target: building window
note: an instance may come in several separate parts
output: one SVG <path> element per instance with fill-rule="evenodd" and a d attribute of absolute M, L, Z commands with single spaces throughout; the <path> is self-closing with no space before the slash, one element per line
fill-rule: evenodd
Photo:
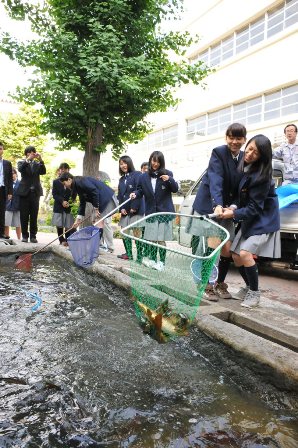
<path fill-rule="evenodd" d="M 233 106 L 233 121 L 235 122 L 239 122 L 244 123 L 246 119 L 246 102 L 244 102 Z"/>
<path fill-rule="evenodd" d="M 197 55 L 189 60 L 191 64 L 199 60 L 203 60 L 206 65 L 213 66 L 218 65 L 227 59 L 236 55 L 257 44 L 265 39 L 270 37 L 297 23 L 298 19 L 298 0 L 287 0 L 282 2 L 275 8 L 260 16 L 257 20 L 238 30 L 234 33 L 228 36 L 223 40 L 206 49 L 203 53 Z"/>
<path fill-rule="evenodd" d="M 298 113 L 298 85 L 297 85 L 282 89 L 281 102 L 281 116 Z"/>
<path fill-rule="evenodd" d="M 259 122 L 262 120 L 262 98 L 261 96 L 248 101 L 247 102 L 247 113 L 246 122 L 247 124 L 251 124 Z"/>
<path fill-rule="evenodd" d="M 154 132 L 148 135 L 148 147 L 150 150 L 155 149 L 161 148 L 162 146 L 162 130 L 160 131 Z"/>
<path fill-rule="evenodd" d="M 204 116 L 197 117 L 194 119 L 187 120 L 187 140 L 188 140 L 192 139 L 195 135 L 199 135 L 202 136 L 206 135 L 206 115 L 202 115 Z"/>
<path fill-rule="evenodd" d="M 252 46 L 265 39 L 265 18 L 263 15 L 259 20 L 251 24 L 250 25 L 250 30 L 249 28 L 250 34 L 250 46 Z"/>
<path fill-rule="evenodd" d="M 209 65 L 211 66 L 215 66 L 220 64 L 221 60 L 221 46 L 220 44 L 213 47 L 211 47 L 210 52 L 210 61 Z"/>
<path fill-rule="evenodd" d="M 151 150 L 159 149 L 163 147 L 171 145 L 177 143 L 178 135 L 178 125 L 174 125 L 174 126 L 169 127 L 152 133 L 148 135 L 148 149 Z"/>
<path fill-rule="evenodd" d="M 247 27 L 237 32 L 236 33 L 236 54 L 237 54 L 243 51 L 249 47 L 249 27 Z"/>
<path fill-rule="evenodd" d="M 264 102 L 264 120 L 268 120 L 276 118 L 279 118 L 281 113 L 281 90 L 278 91 L 267 95 L 265 95 Z"/>
<path fill-rule="evenodd" d="M 287 0 L 285 6 L 285 27 L 288 27 L 298 22 L 298 0 Z"/>
<path fill-rule="evenodd" d="M 277 118 L 284 116 L 298 113 L 298 84 L 262 95 L 240 103 L 215 111 L 211 113 L 207 113 L 193 119 L 187 121 L 187 139 L 191 139 L 197 134 L 202 136 L 207 135 L 205 131 L 207 126 L 207 134 L 211 135 L 219 133 L 224 133 L 228 126 L 233 122 L 240 122 L 246 126 Z"/>
<path fill-rule="evenodd" d="M 230 36 L 230 37 L 222 41 L 222 61 L 223 61 L 233 56 L 234 48 L 234 36 Z"/>
<path fill-rule="evenodd" d="M 219 133 L 225 131 L 231 122 L 231 107 L 228 107 L 212 113 L 208 114 L 208 118 L 207 121 L 208 125 L 207 130 L 208 135 L 213 135 L 211 134 Z"/>
<path fill-rule="evenodd" d="M 177 143 L 178 133 L 178 127 L 179 126 L 176 125 L 163 129 L 163 146 L 166 146 L 171 145 Z"/>
<path fill-rule="evenodd" d="M 283 30 L 284 14 L 284 5 L 282 5 L 268 12 L 267 36 L 268 37 L 272 37 L 270 36 L 274 35 Z"/>

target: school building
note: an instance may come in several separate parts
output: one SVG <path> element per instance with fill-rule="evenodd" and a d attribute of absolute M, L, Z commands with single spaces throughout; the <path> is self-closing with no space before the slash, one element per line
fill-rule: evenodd
<path fill-rule="evenodd" d="M 132 157 L 137 170 L 143 161 L 147 160 L 152 150 L 160 150 L 165 154 L 166 166 L 173 171 L 177 179 L 196 179 L 207 165 L 212 148 L 223 143 L 226 128 L 233 122 L 242 122 L 247 128 L 249 137 L 262 132 L 270 138 L 274 148 L 284 141 L 283 128 L 288 123 L 298 124 L 298 68 L 297 59 L 298 37 L 298 0 L 275 1 L 263 0 L 207 0 L 203 2 L 192 0 L 193 7 L 189 12 L 190 20 L 183 25 L 183 29 L 200 35 L 201 39 L 197 44 L 188 50 L 187 57 L 190 65 L 200 60 L 217 70 L 205 79 L 206 87 L 187 85 L 178 90 L 177 95 L 182 100 L 176 108 L 165 113 L 154 114 L 148 118 L 154 125 L 154 130 L 141 142 L 136 145 L 130 145 L 127 152 Z M 102 158 L 102 168 L 109 155 L 105 154 Z"/>

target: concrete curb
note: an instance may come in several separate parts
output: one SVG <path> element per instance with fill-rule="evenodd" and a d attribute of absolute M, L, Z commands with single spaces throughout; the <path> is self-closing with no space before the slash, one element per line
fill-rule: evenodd
<path fill-rule="evenodd" d="M 199 313 L 196 319 L 196 326 L 202 331 L 210 337 L 232 348 L 235 352 L 251 361 L 256 362 L 261 365 L 265 374 L 265 369 L 277 387 L 281 387 L 283 379 L 285 388 L 296 389 L 298 385 L 298 354 L 289 349 L 271 341 L 265 339 L 248 331 L 230 324 L 212 315 L 206 315 Z"/>

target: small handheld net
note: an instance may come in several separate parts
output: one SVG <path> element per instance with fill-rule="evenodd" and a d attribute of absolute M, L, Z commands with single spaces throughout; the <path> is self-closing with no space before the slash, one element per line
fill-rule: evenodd
<path fill-rule="evenodd" d="M 81 267 L 85 267 L 93 264 L 95 260 L 99 255 L 99 251 L 100 229 L 96 227 L 92 226 L 88 226 L 81 229 L 68 237 L 67 241 L 75 263 Z"/>
<path fill-rule="evenodd" d="M 214 282 L 217 277 L 217 269 L 215 263 L 222 247 L 228 239 L 229 233 L 214 221 L 201 216 L 189 215 L 183 215 L 175 213 L 157 213 L 147 216 L 121 230 L 123 237 L 134 241 L 131 257 L 130 270 L 132 293 L 134 299 L 136 314 L 144 330 L 160 341 L 164 341 L 187 333 L 187 328 L 195 317 L 203 294 L 209 279 Z M 187 223 L 185 228 L 181 226 L 181 222 Z M 217 248 L 211 250 L 210 245 Z"/>

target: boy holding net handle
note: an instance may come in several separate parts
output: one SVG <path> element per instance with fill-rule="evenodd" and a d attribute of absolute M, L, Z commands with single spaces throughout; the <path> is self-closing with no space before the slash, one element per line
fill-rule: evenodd
<path fill-rule="evenodd" d="M 240 151 L 246 140 L 246 127 L 239 123 L 233 123 L 226 129 L 226 144 L 213 149 L 207 170 L 203 178 L 197 193 L 193 206 L 193 215 L 206 215 L 214 213 L 218 215 L 222 213 L 224 207 L 228 207 L 235 203 L 237 195 L 237 190 L 242 174 L 238 172 L 237 167 L 243 156 L 243 152 Z M 215 287 L 210 282 L 207 286 L 204 298 L 211 301 L 218 301 L 219 298 L 228 299 L 232 298 L 225 280 L 231 262 L 230 250 L 231 244 L 235 234 L 233 219 L 216 221 L 230 233 L 230 240 L 223 246 L 218 266 L 218 278 Z M 220 243 L 218 236 L 210 234 L 210 227 L 201 222 L 196 219 L 190 219 L 186 231 L 193 235 L 192 240 L 192 247 L 195 254 L 201 237 L 206 237 L 207 241 L 207 248 L 204 255 L 208 256 Z"/>

